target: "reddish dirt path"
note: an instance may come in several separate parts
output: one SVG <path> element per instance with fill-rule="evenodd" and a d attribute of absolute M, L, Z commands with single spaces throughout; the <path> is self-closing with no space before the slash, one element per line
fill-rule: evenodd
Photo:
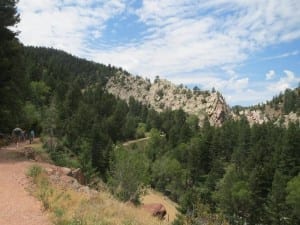
<path fill-rule="evenodd" d="M 35 163 L 27 160 L 22 156 L 21 150 L 25 144 L 20 144 L 18 149 L 16 149 L 16 145 L 12 145 L 5 147 L 0 148 L 0 225 L 50 225 L 52 224 L 46 213 L 42 211 L 42 205 L 37 199 L 30 195 L 27 189 L 29 187 L 29 183 L 28 179 L 25 174 L 29 166 Z"/>

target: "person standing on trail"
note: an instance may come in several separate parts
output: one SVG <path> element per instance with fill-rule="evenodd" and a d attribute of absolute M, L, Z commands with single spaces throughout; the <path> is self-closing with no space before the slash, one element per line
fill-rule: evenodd
<path fill-rule="evenodd" d="M 26 130 L 22 130 L 21 135 L 21 140 L 23 143 L 26 139 Z"/>
<path fill-rule="evenodd" d="M 34 130 L 31 130 L 29 135 L 30 145 L 32 143 L 34 138 L 35 138 L 35 134 Z"/>
<path fill-rule="evenodd" d="M 23 130 L 20 128 L 15 128 L 12 132 L 12 136 L 15 141 L 16 145 L 17 143 L 17 149 L 19 145 L 19 141 L 20 142 L 22 138 Z"/>

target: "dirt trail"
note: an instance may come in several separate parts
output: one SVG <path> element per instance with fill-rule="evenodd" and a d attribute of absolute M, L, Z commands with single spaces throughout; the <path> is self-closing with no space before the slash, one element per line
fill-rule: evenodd
<path fill-rule="evenodd" d="M 0 224 L 7 225 L 50 225 L 52 224 L 46 213 L 42 211 L 42 205 L 37 199 L 30 195 L 27 189 L 29 186 L 29 182 L 26 176 L 26 172 L 29 166 L 36 163 L 31 161 L 26 160 L 22 153 L 22 149 L 25 145 L 25 143 L 20 144 L 17 150 L 16 145 L 12 145 L 0 148 Z"/>
<path fill-rule="evenodd" d="M 144 137 L 146 138 L 142 138 L 134 140 L 128 141 L 123 143 L 123 146 L 127 146 L 132 144 L 137 143 L 150 139 L 150 137 Z"/>

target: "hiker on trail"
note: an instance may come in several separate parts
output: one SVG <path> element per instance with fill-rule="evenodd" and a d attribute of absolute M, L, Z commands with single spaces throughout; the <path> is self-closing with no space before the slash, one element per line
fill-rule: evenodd
<path fill-rule="evenodd" d="M 34 130 L 31 130 L 29 136 L 30 145 L 32 143 L 34 138 L 35 138 L 35 134 Z"/>
<path fill-rule="evenodd" d="M 23 130 L 21 133 L 21 140 L 22 142 L 26 141 L 26 130 Z"/>
<path fill-rule="evenodd" d="M 15 128 L 14 130 L 13 128 L 12 135 L 12 136 L 14 140 L 17 145 L 17 149 L 19 145 L 20 140 L 21 141 L 23 133 L 23 130 L 20 128 Z"/>

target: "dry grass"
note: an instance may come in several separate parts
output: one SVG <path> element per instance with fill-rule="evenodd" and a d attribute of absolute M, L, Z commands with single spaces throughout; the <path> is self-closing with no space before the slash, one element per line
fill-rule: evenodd
<path fill-rule="evenodd" d="M 146 191 L 146 195 L 143 196 L 141 200 L 142 203 L 145 204 L 156 203 L 160 203 L 165 206 L 167 213 L 166 218 L 171 224 L 176 218 L 178 213 L 179 213 L 177 209 L 178 207 L 178 205 L 167 197 L 162 194 L 151 189 L 149 189 Z"/>
<path fill-rule="evenodd" d="M 157 225 L 168 224 L 167 222 L 161 221 L 153 217 L 143 210 L 135 207 L 128 204 L 118 202 L 110 195 L 106 193 L 100 193 L 95 197 L 84 202 L 78 209 L 78 211 L 88 224 L 98 224 L 100 220 L 102 222 L 100 224 L 121 225 Z"/>
<path fill-rule="evenodd" d="M 168 225 L 168 221 L 161 221 L 153 217 L 143 210 L 135 207 L 128 204 L 122 203 L 113 198 L 108 192 L 102 191 L 98 193 L 88 194 L 84 193 L 80 193 L 70 189 L 64 189 L 61 187 L 50 183 L 46 174 L 44 172 L 36 174 L 33 180 L 35 184 L 33 194 L 41 200 L 45 208 L 51 215 L 54 224 L 59 225 Z"/>
<path fill-rule="evenodd" d="M 32 142 L 34 143 L 30 144 L 29 143 L 23 146 L 25 147 L 22 148 L 32 148 L 34 151 L 38 162 L 39 161 L 43 162 L 47 162 L 51 163 L 52 161 L 49 156 L 45 149 L 44 149 L 42 144 L 38 138 L 37 138 Z"/>

